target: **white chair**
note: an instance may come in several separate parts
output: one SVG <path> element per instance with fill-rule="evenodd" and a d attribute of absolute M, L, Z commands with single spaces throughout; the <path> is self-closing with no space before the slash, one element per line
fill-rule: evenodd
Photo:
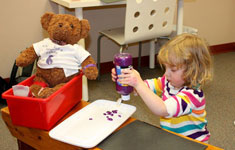
<path fill-rule="evenodd" d="M 98 80 L 100 77 L 100 47 L 101 37 L 105 36 L 112 40 L 121 46 L 120 52 L 123 52 L 124 48 L 129 44 L 139 42 L 139 51 L 138 68 L 140 68 L 141 54 L 141 41 L 153 40 L 159 37 L 171 35 L 173 28 L 173 23 L 176 5 L 176 0 L 126 0 L 126 5 L 125 26 L 111 29 L 104 30 L 99 32 L 100 36 L 98 37 L 97 46 L 97 62 L 99 73 Z"/>

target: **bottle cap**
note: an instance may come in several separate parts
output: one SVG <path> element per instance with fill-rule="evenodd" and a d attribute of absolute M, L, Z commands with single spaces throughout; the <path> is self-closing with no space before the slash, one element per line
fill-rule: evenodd
<path fill-rule="evenodd" d="M 122 100 L 126 101 L 130 100 L 130 94 L 126 95 L 121 95 Z"/>

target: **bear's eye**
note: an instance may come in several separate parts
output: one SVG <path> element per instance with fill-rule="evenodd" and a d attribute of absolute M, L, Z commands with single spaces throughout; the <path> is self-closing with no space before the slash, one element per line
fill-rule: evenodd
<path fill-rule="evenodd" d="M 71 28 L 74 28 L 73 24 L 70 24 Z"/>
<path fill-rule="evenodd" d="M 58 26 L 61 27 L 64 25 L 61 23 L 60 22 Z"/>

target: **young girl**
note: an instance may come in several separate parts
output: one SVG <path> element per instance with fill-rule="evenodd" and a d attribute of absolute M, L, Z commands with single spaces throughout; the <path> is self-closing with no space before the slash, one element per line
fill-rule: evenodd
<path fill-rule="evenodd" d="M 112 80 L 116 82 L 116 78 L 120 82 L 134 87 L 136 91 L 151 111 L 156 115 L 160 116 L 160 124 L 162 128 L 172 131 L 197 140 L 202 142 L 206 142 L 209 140 L 210 134 L 206 128 L 207 124 L 205 106 L 205 98 L 202 90 L 201 89 L 205 82 L 212 79 L 212 63 L 210 54 L 207 46 L 204 41 L 195 35 L 189 34 L 181 34 L 170 41 L 161 48 L 158 55 L 158 60 L 160 64 L 165 70 L 165 74 L 161 77 L 143 81 L 138 72 L 132 68 L 132 70 L 126 69 L 122 70 L 122 74 L 117 77 L 116 74 L 115 69 L 112 69 Z"/>

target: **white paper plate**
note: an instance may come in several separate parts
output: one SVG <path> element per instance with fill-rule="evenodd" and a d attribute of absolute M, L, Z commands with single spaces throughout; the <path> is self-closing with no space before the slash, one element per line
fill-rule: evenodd
<path fill-rule="evenodd" d="M 54 139 L 77 146 L 85 148 L 90 148 L 94 147 L 102 141 L 123 123 L 136 111 L 136 107 L 131 105 L 121 103 L 118 107 L 117 102 L 106 100 L 96 100 L 74 114 L 62 122 L 54 128 L 49 132 L 49 136 Z M 113 116 L 110 115 L 113 114 Z"/>

